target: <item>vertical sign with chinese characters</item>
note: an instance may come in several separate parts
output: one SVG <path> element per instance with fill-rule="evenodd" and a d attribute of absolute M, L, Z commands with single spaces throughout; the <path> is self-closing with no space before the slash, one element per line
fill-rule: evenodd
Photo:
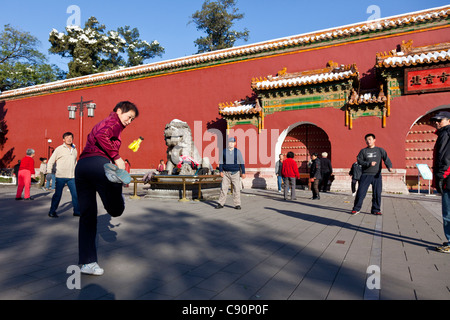
<path fill-rule="evenodd" d="M 438 68 L 423 68 L 405 69 L 405 94 L 423 93 L 428 92 L 442 91 L 446 91 L 450 90 L 450 65 L 446 65 L 446 66 Z"/>

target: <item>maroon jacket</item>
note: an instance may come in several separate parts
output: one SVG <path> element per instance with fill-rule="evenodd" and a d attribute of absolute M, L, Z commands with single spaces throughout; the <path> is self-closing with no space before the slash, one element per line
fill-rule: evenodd
<path fill-rule="evenodd" d="M 119 151 L 121 144 L 121 133 L 124 128 L 116 112 L 112 112 L 107 118 L 96 124 L 88 136 L 85 148 L 80 156 L 80 159 L 95 156 L 103 156 L 113 161 L 120 158 Z"/>

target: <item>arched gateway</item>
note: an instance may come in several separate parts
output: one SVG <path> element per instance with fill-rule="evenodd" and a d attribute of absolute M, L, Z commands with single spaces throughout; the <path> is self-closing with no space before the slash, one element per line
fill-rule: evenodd
<path fill-rule="evenodd" d="M 312 124 L 300 124 L 288 132 L 281 146 L 281 153 L 285 155 L 290 151 L 294 152 L 295 156 L 294 159 L 298 165 L 300 173 L 308 173 L 308 168 L 307 164 L 310 159 L 311 153 L 315 152 L 319 154 L 326 152 L 329 154 L 328 158 L 331 158 L 331 145 L 326 132 L 317 126 Z"/>
<path fill-rule="evenodd" d="M 311 158 L 311 153 L 318 153 L 319 155 L 324 152 L 328 152 L 328 158 L 331 158 L 331 145 L 328 136 L 324 130 L 314 124 L 306 123 L 301 124 L 296 124 L 290 127 L 286 132 L 286 136 L 282 135 L 279 139 L 282 141 L 280 153 L 285 155 L 291 151 L 295 154 L 294 160 L 297 162 L 301 178 L 301 184 L 308 185 L 308 178 L 309 174 L 308 163 Z"/>
<path fill-rule="evenodd" d="M 406 146 L 405 150 L 406 164 L 406 182 L 409 189 L 417 189 L 418 185 L 418 173 L 417 164 L 427 164 L 432 170 L 433 166 L 433 150 L 437 137 L 435 133 L 436 130 L 433 123 L 430 120 L 438 111 L 450 111 L 450 104 L 433 110 L 419 118 L 411 127 L 406 138 L 405 144 Z M 420 188 L 423 190 L 428 188 L 428 181 L 421 180 Z"/>

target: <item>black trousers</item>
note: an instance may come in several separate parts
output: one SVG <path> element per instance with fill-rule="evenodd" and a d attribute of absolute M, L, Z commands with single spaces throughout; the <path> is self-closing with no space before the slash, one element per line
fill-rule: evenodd
<path fill-rule="evenodd" d="M 122 194 L 122 184 L 110 182 L 105 175 L 103 164 L 110 163 L 109 159 L 100 156 L 81 159 L 78 162 L 75 171 L 75 180 L 80 210 L 79 231 L 79 264 L 86 264 L 98 261 L 97 256 L 96 240 L 97 232 L 97 199 L 96 194 L 98 193 L 105 209 L 111 216 L 116 217 L 121 216 L 125 208 L 124 200 Z"/>
<path fill-rule="evenodd" d="M 355 198 L 353 210 L 356 211 L 360 211 L 365 197 L 367 193 L 369 186 L 372 185 L 372 204 L 371 213 L 381 212 L 381 204 L 382 182 L 382 178 L 381 174 L 373 175 L 365 175 L 363 174 L 359 182 L 357 193 Z"/>
<path fill-rule="evenodd" d="M 328 184 L 331 174 L 331 172 L 322 172 L 322 178 L 319 185 L 319 190 L 325 192 L 329 191 L 328 190 Z"/>

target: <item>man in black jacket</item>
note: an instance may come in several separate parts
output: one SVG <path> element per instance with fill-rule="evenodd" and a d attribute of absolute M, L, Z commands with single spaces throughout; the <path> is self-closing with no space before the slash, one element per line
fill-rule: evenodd
<path fill-rule="evenodd" d="M 319 158 L 318 160 L 318 154 L 316 153 L 312 153 L 311 156 L 310 177 L 311 187 L 312 193 L 313 195 L 311 199 L 314 200 L 320 200 L 319 188 L 319 184 L 322 177 L 321 174 L 321 162 Z"/>
<path fill-rule="evenodd" d="M 443 245 L 436 248 L 439 252 L 450 253 L 450 187 L 448 179 L 450 172 L 450 112 L 443 111 L 432 117 L 431 120 L 435 125 L 437 129 L 436 133 L 438 136 L 434 149 L 433 166 L 433 185 L 442 196 L 442 208 L 444 231 L 445 236 L 447 240 Z"/>
<path fill-rule="evenodd" d="M 377 215 L 381 215 L 381 203 L 382 181 L 381 171 L 382 167 L 381 161 L 384 162 L 389 172 L 391 172 L 392 164 L 387 155 L 386 151 L 382 148 L 375 146 L 376 139 L 374 134 L 367 134 L 365 137 L 367 147 L 360 151 L 357 157 L 357 161 L 362 167 L 362 173 L 359 184 L 352 212 L 354 215 L 359 213 L 360 211 L 369 186 L 372 185 L 373 192 L 371 213 Z"/>
<path fill-rule="evenodd" d="M 332 167 L 331 161 L 328 157 L 328 153 L 327 152 L 323 152 L 322 154 L 322 158 L 320 158 L 321 166 L 321 180 L 319 184 L 319 190 L 325 192 L 329 191 L 328 190 L 328 183 L 333 172 Z"/>

